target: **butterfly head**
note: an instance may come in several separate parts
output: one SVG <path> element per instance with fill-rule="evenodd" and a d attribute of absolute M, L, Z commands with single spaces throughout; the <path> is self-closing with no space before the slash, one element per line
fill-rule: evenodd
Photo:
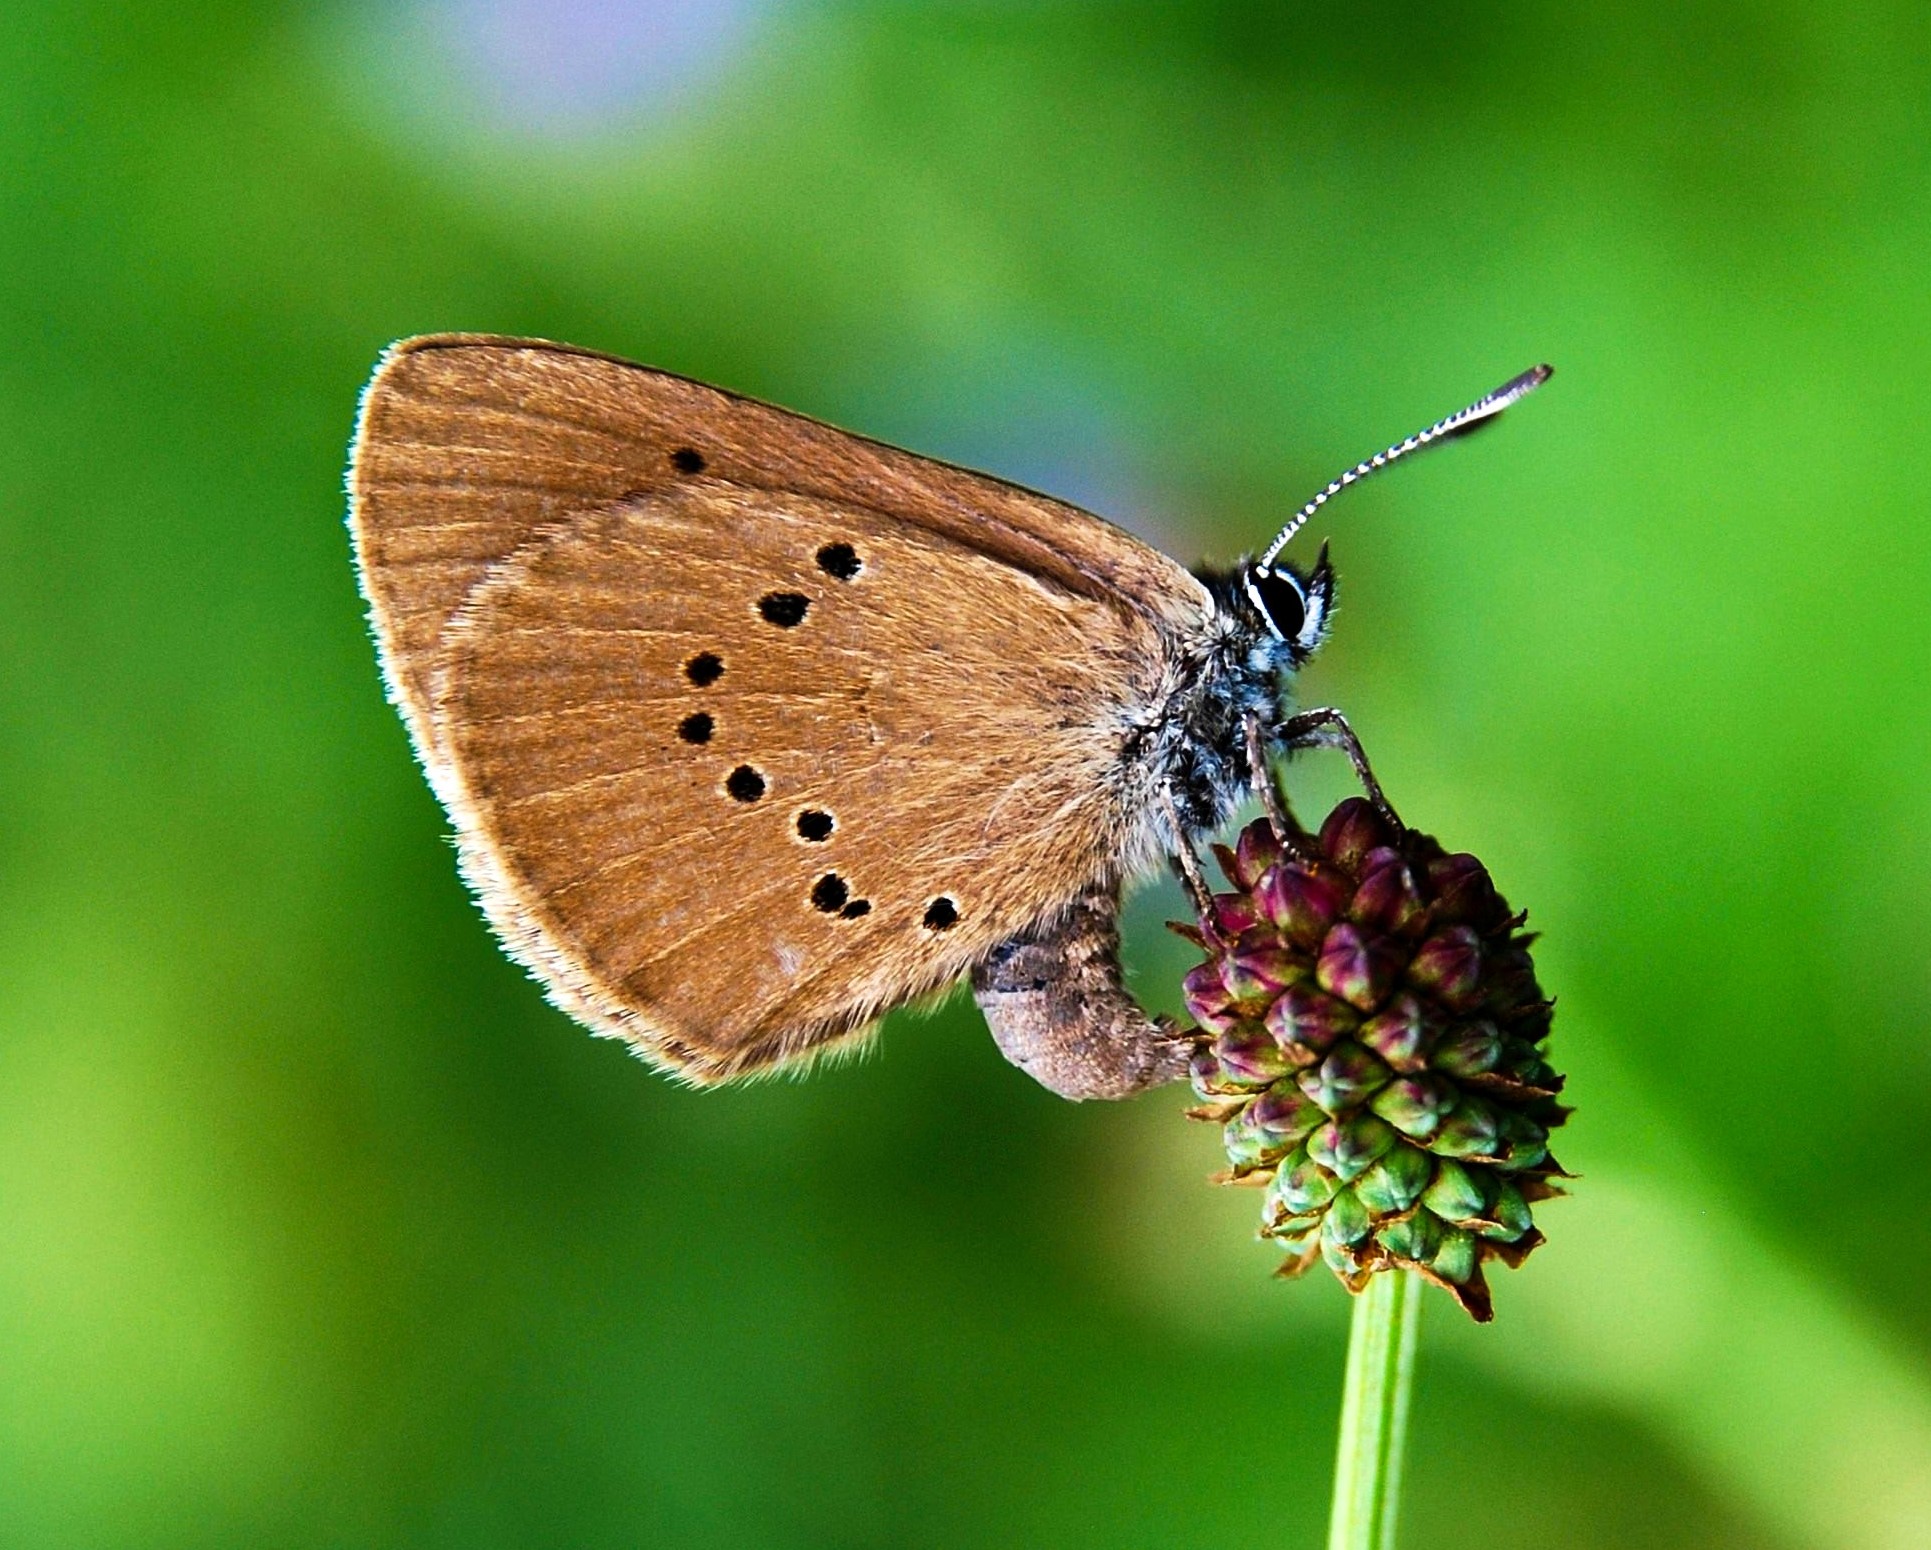
<path fill-rule="evenodd" d="M 1240 591 L 1267 637 L 1278 644 L 1291 666 L 1300 667 L 1320 645 L 1329 631 L 1333 608 L 1335 577 L 1325 543 L 1312 569 L 1304 572 L 1281 558 L 1247 561 L 1238 573 Z"/>

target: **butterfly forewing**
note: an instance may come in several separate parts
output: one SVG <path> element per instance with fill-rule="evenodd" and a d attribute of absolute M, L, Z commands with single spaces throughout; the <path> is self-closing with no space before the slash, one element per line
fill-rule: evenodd
<path fill-rule="evenodd" d="M 447 339 L 402 348 L 371 385 L 352 472 L 358 552 L 393 688 L 458 829 L 467 869 L 510 947 L 576 1016 L 706 1080 L 805 1054 L 887 1007 L 945 981 L 1112 867 L 1138 794 L 1122 787 L 1122 747 L 1158 692 L 1165 637 L 1194 623 L 1206 605 L 1193 578 L 1151 549 L 1076 509 L 668 375 L 544 345 Z"/>

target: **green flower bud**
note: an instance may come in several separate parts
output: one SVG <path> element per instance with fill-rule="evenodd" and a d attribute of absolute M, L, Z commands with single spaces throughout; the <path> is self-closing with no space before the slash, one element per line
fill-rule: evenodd
<path fill-rule="evenodd" d="M 1487 1196 L 1475 1174 L 1453 1159 L 1438 1159 L 1434 1180 L 1423 1193 L 1422 1202 L 1432 1212 L 1449 1222 L 1461 1222 L 1481 1218 L 1488 1208 Z"/>
<path fill-rule="evenodd" d="M 1430 1141 L 1430 1148 L 1440 1156 L 1488 1159 L 1496 1156 L 1500 1142 L 1499 1123 L 1494 1109 L 1481 1098 L 1470 1095 L 1465 1097 L 1445 1119 Z"/>
<path fill-rule="evenodd" d="M 1466 1283 L 1476 1274 L 1480 1261 L 1480 1244 L 1471 1232 L 1451 1226 L 1443 1226 L 1439 1246 L 1426 1262 L 1443 1280 L 1458 1284 Z"/>
<path fill-rule="evenodd" d="M 1425 1152 L 1406 1144 L 1395 1144 L 1355 1181 L 1354 1189 L 1358 1199 L 1378 1217 L 1398 1215 L 1413 1206 L 1430 1184 L 1436 1165 L 1435 1159 Z"/>
<path fill-rule="evenodd" d="M 1524 1236 L 1533 1225 L 1532 1214 L 1519 1189 L 1504 1178 L 1497 1185 L 1495 1202 L 1489 1209 L 1487 1222 L 1473 1229 L 1482 1237 L 1500 1242 L 1512 1242 Z"/>
<path fill-rule="evenodd" d="M 1376 1235 L 1377 1241 L 1389 1254 L 1400 1260 L 1418 1263 L 1427 1263 L 1439 1252 L 1444 1230 L 1442 1222 L 1425 1208 L 1379 1227 Z"/>
<path fill-rule="evenodd" d="M 1324 1243 L 1346 1246 L 1356 1244 L 1368 1236 L 1374 1224 L 1368 1210 L 1352 1190 L 1342 1189 L 1330 1203 L 1322 1227 Z"/>

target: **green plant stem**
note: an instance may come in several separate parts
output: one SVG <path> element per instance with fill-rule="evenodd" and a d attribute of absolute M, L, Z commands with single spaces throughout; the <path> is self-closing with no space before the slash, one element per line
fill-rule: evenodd
<path fill-rule="evenodd" d="M 1354 1301 L 1327 1550 L 1394 1550 L 1403 1448 L 1422 1291 L 1420 1280 L 1409 1270 L 1376 1273 Z"/>

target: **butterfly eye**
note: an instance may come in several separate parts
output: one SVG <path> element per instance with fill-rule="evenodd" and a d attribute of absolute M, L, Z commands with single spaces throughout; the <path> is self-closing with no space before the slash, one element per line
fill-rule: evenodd
<path fill-rule="evenodd" d="M 1307 598 L 1301 584 L 1292 574 L 1256 567 L 1248 572 L 1246 586 L 1250 597 L 1261 611 L 1273 633 L 1283 641 L 1293 641 L 1298 637 L 1307 618 Z"/>

